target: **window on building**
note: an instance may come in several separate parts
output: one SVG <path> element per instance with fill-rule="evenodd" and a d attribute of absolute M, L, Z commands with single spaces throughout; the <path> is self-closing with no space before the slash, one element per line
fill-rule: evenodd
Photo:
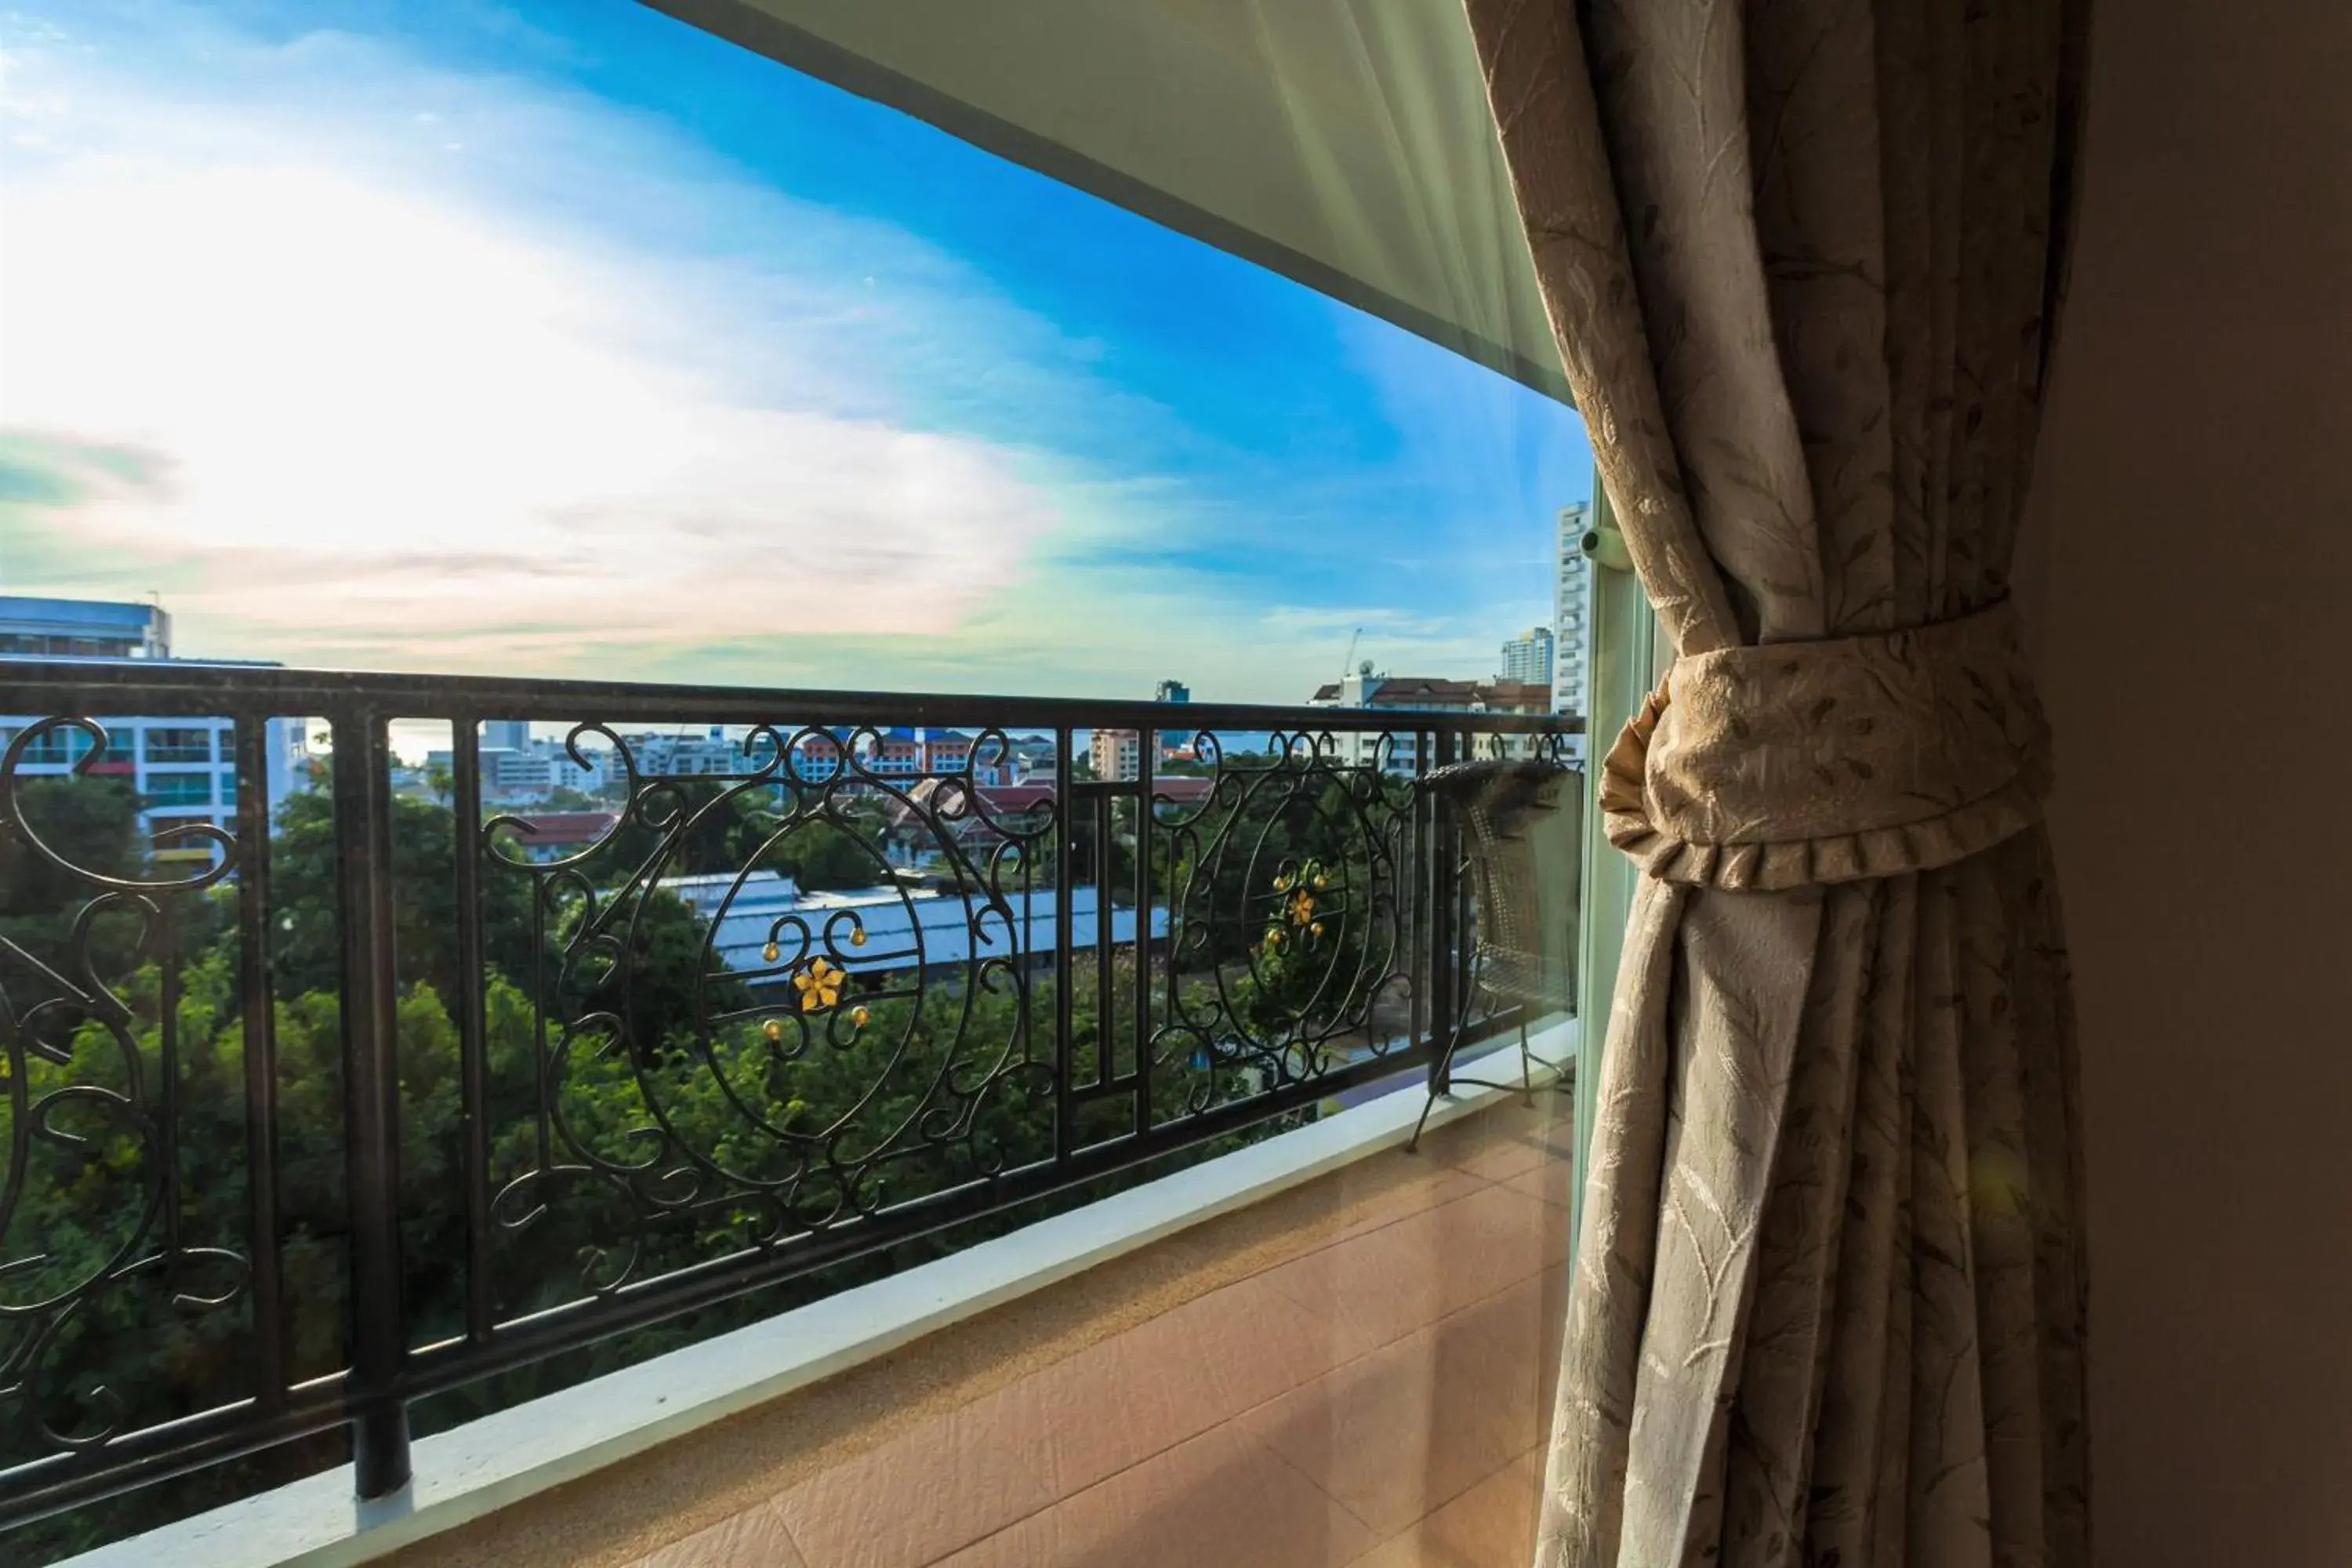
<path fill-rule="evenodd" d="M 210 774 L 203 773 L 153 774 L 148 781 L 145 802 L 152 807 L 209 805 L 213 804 L 213 782 Z"/>
<path fill-rule="evenodd" d="M 80 729 L 62 726 L 44 731 L 28 744 L 21 761 L 26 764 L 50 766 L 66 765 L 79 762 L 90 751 L 91 742 Z M 111 731 L 104 755 L 99 761 L 103 764 L 128 764 L 132 761 L 129 731 L 118 728 Z"/>
<path fill-rule="evenodd" d="M 152 763 L 208 763 L 213 762 L 212 731 L 205 728 L 185 727 L 182 728 L 151 728 L 145 731 L 143 748 L 146 761 Z"/>
<path fill-rule="evenodd" d="M 52 730 L 35 736 L 28 743 L 21 758 L 26 763 L 41 765 L 60 765 L 70 762 L 79 748 L 69 743 L 79 738 L 71 731 Z"/>

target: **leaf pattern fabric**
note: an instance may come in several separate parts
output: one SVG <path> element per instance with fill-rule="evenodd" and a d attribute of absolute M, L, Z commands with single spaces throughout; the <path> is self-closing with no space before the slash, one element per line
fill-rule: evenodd
<path fill-rule="evenodd" d="M 2013 612 L 2005 604 L 1916 630 L 1725 649 L 1677 658 L 1669 682 L 1621 736 L 1604 762 L 1600 801 L 1611 841 L 1662 879 L 1758 890 L 1839 882 L 1948 865 L 2034 824 L 2051 781 L 2045 721 L 2019 644 Z"/>
<path fill-rule="evenodd" d="M 1679 658 L 1603 771 L 1611 837 L 1643 864 L 1604 1057 L 1547 1479 L 1538 1568 L 1705 1563 L 1721 1568 L 2078 1568 L 2089 1560 L 2079 1089 L 2063 930 L 2039 805 L 2049 781 L 2047 735 L 2005 602 L 2063 274 L 2085 26 L 2082 0 L 1466 0 L 1495 117 L 1559 347 L 1637 569 Z"/>

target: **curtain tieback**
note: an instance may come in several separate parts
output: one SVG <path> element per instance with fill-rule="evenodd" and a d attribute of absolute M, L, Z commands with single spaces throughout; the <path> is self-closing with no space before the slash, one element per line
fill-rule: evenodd
<path fill-rule="evenodd" d="M 2015 615 L 2006 601 L 1965 617 L 1920 628 L 1827 640 L 1743 647 L 1679 658 L 1606 754 L 1598 796 L 1610 840 L 1661 880 L 1761 891 L 1933 869 L 1992 846 L 2037 821 L 2051 782 L 2049 731 L 2021 648 Z"/>

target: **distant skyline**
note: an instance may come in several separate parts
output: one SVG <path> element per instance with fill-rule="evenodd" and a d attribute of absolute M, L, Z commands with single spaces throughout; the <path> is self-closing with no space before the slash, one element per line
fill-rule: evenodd
<path fill-rule="evenodd" d="M 1550 615 L 1555 510 L 1591 494 L 1591 455 L 1574 413 L 1412 335 L 625 0 L 499 5 L 486 0 L 72 0 L 0 16 L 0 592 L 135 598 L 160 592 L 184 653 L 372 668 L 845 687 L 1139 696 L 1176 677 L 1206 700 L 1297 702 L 1336 673 L 1356 626 L 1363 656 L 1402 674 L 1489 676 L 1502 638 Z"/>

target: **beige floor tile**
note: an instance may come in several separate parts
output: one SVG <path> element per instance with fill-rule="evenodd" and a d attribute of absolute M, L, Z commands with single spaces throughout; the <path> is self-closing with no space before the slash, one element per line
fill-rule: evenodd
<path fill-rule="evenodd" d="M 1358 1560 L 1350 1568 L 1517 1568 L 1532 1559 L 1538 1523 L 1543 1454 L 1533 1450 Z"/>
<path fill-rule="evenodd" d="M 784 1492 L 780 1501 L 789 1526 L 812 1568 L 914 1568 L 987 1531 L 1053 1502 L 1057 1495 L 1037 1459 L 1034 1443 L 990 1422 L 985 1399 L 929 1422 Z"/>
<path fill-rule="evenodd" d="M 1402 1338 L 1558 1262 L 1566 1256 L 1566 1226 L 1560 1211 L 1522 1193 L 1489 1185 L 1484 1190 L 1268 1271 L 1261 1279 L 1321 1319 L 1329 1336 L 1328 1356 L 1336 1365 Z"/>
<path fill-rule="evenodd" d="M 1242 1425 L 1383 1537 L 1396 1533 L 1502 1468 L 1540 1439 L 1550 1390 L 1545 1386 L 1546 1348 L 1558 1337 L 1558 1325 L 1545 1314 L 1559 1294 L 1537 1276 L 1328 1373 L 1242 1417 Z"/>
<path fill-rule="evenodd" d="M 780 1503 L 810 1568 L 916 1568 L 1207 1429 L 1328 1370 L 1329 1333 L 1297 1303 L 1257 1279 L 1210 1293 L 923 1426 L 784 1493 Z"/>
<path fill-rule="evenodd" d="M 1096 1348 L 1109 1363 L 1108 1377 L 1095 1379 L 1113 1399 L 1130 1404 L 1140 1395 L 1167 1413 L 1154 1435 L 1160 1447 L 1225 1421 L 1338 1365 L 1325 1324 L 1261 1276 L 1193 1300 Z"/>
<path fill-rule="evenodd" d="M 1490 1112 L 1479 1118 L 1481 1138 L 1478 1147 L 1457 1157 L 1454 1163 L 1467 1173 L 1490 1182 L 1507 1182 L 1550 1164 L 1566 1165 L 1572 1152 L 1573 1100 L 1566 1094 L 1549 1090 L 1538 1093 L 1532 1110 L 1517 1104 Z"/>
<path fill-rule="evenodd" d="M 791 1539 L 780 1506 L 772 1501 L 743 1511 L 637 1561 L 631 1568 L 806 1568 Z"/>
<path fill-rule="evenodd" d="M 1564 1210 L 1570 1207 L 1572 1200 L 1573 1167 L 1569 1161 L 1563 1159 L 1548 1162 L 1507 1178 L 1500 1184 L 1512 1190 L 1525 1194 Z"/>
<path fill-rule="evenodd" d="M 1279 1458 L 1229 1424 L 1178 1446 L 946 1558 L 938 1568 L 1334 1568 L 1359 1556 L 1376 1538 L 1358 1520 Z"/>
<path fill-rule="evenodd" d="M 1475 1194 L 1486 1183 L 1480 1178 L 1443 1163 L 1428 1163 L 1424 1177 L 1395 1191 L 1327 1239 L 1326 1246 L 1371 1233 L 1423 1212 Z M 1378 1160 L 1419 1160 L 1401 1150 L 1374 1156 Z M 1340 1173 L 1342 1184 L 1348 1173 Z"/>

